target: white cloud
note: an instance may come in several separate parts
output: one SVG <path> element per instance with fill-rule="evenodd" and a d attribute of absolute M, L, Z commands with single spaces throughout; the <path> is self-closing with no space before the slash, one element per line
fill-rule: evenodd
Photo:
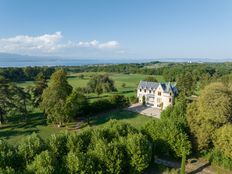
<path fill-rule="evenodd" d="M 56 32 L 53 34 L 45 34 L 40 36 L 36 36 L 20 35 L 13 37 L 0 39 L 0 50 L 3 52 L 12 52 L 25 51 L 38 50 L 44 52 L 51 52 L 57 49 L 58 43 L 62 37 L 62 33 L 60 32 Z"/>
<path fill-rule="evenodd" d="M 100 44 L 99 43 L 99 48 L 103 49 L 107 48 L 106 49 L 118 48 L 119 46 L 119 42 L 115 41 L 108 41 L 108 42 Z"/>
<path fill-rule="evenodd" d="M 105 42 L 100 42 L 96 40 L 88 41 L 84 41 L 74 42 L 76 41 L 61 42 L 63 37 L 62 33 L 60 32 L 56 32 L 52 34 L 46 34 L 38 36 L 19 35 L 14 37 L 0 39 L 0 52 L 21 53 L 34 53 L 32 52 L 41 53 L 48 53 L 55 52 L 69 48 L 91 48 L 104 50 L 105 49 L 114 49 L 119 47 L 120 46 L 119 42 L 114 40 Z"/>

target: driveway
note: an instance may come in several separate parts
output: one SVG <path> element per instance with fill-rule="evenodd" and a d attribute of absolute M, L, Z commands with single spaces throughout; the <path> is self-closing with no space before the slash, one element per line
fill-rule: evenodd
<path fill-rule="evenodd" d="M 136 112 L 140 114 L 153 117 L 157 118 L 161 118 L 160 117 L 161 110 L 160 109 L 147 106 L 145 106 L 139 103 L 135 104 L 134 104 L 127 108 L 127 110 L 134 112 Z"/>

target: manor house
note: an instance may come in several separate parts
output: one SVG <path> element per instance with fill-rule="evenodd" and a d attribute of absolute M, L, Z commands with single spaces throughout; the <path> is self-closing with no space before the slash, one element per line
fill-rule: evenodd
<path fill-rule="evenodd" d="M 174 100 L 174 98 L 177 94 L 177 90 L 176 86 L 171 84 L 170 82 L 168 83 L 160 83 L 154 82 L 140 81 L 140 82 L 137 89 L 137 96 L 139 100 L 139 103 L 142 103 L 148 106 L 149 106 L 163 110 L 168 106 L 173 104 Z"/>

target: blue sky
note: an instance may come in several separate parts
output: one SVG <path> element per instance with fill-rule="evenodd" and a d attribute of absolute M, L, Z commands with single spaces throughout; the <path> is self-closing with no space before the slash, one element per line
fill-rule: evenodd
<path fill-rule="evenodd" d="M 34 55 L 55 55 L 68 57 L 117 58 L 171 58 L 179 57 L 204 58 L 211 58 L 215 59 L 232 58 L 232 0 L 123 0 L 0 0 L 0 52 Z"/>

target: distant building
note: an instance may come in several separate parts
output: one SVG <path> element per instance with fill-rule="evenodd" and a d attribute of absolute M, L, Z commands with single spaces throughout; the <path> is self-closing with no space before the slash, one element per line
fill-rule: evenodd
<path fill-rule="evenodd" d="M 148 106 L 149 106 L 161 109 L 162 110 L 166 108 L 168 106 L 173 104 L 174 98 L 177 94 L 177 90 L 176 86 L 171 84 L 170 82 L 168 83 L 158 83 L 154 82 L 140 81 L 140 82 L 137 89 L 137 96 L 139 100 L 139 103 L 143 103 L 143 102 Z"/>

